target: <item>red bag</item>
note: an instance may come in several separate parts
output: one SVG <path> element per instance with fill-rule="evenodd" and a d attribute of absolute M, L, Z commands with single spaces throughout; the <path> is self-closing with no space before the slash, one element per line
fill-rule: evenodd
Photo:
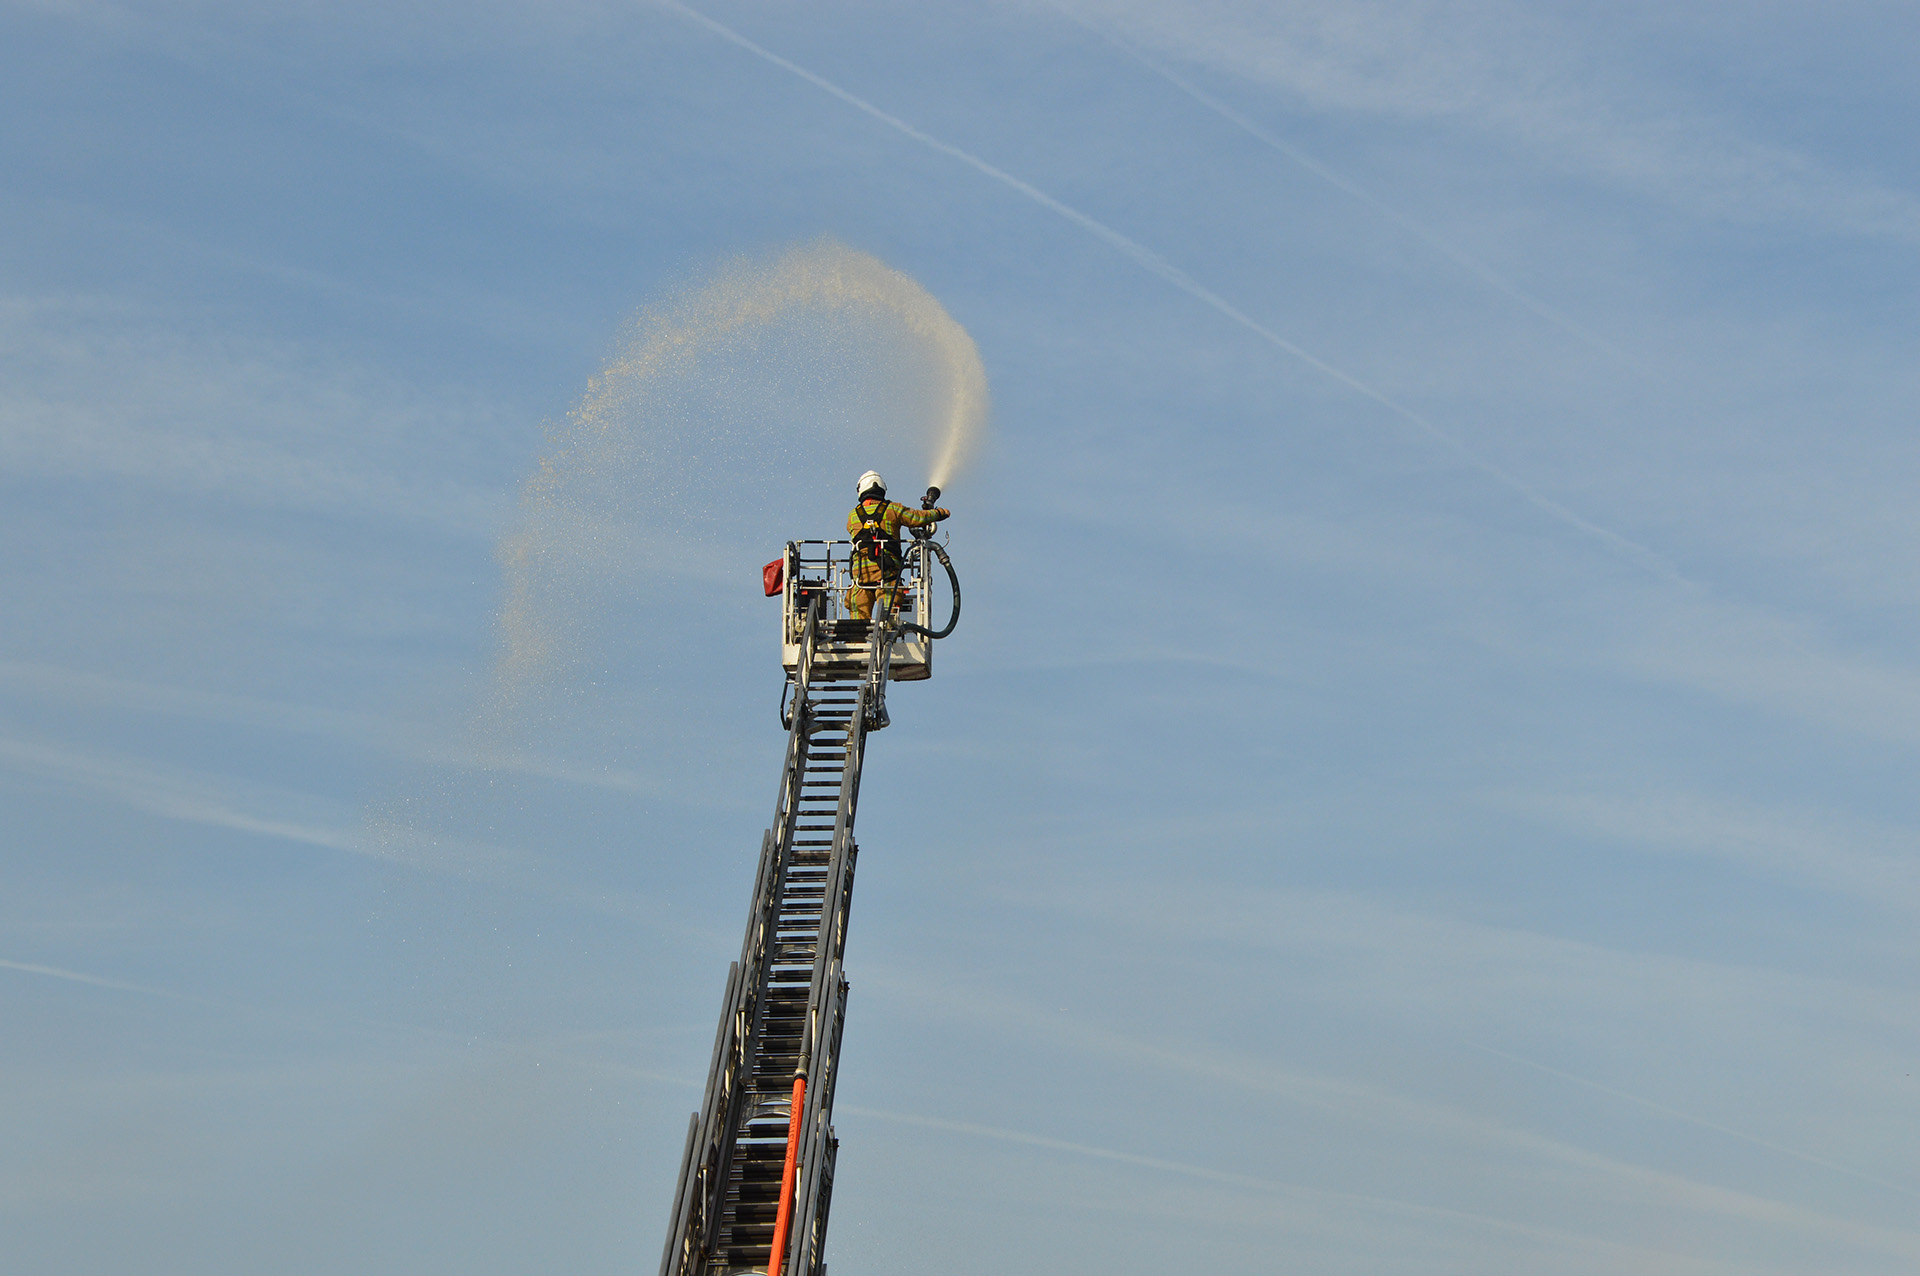
<path fill-rule="evenodd" d="M 777 559 L 765 565 L 763 569 L 763 582 L 765 595 L 769 597 L 782 595 L 784 584 L 784 559 Z"/>

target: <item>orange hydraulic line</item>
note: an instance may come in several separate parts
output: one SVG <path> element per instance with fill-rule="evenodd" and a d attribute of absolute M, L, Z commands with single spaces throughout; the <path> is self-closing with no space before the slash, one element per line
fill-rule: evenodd
<path fill-rule="evenodd" d="M 795 1074 L 791 1103 L 791 1113 L 782 1178 L 781 1191 L 767 1270 L 768 1276 L 779 1276 L 785 1255 L 785 1249 L 792 1220 L 798 1148 L 802 1123 L 806 1084 L 805 1071 Z"/>

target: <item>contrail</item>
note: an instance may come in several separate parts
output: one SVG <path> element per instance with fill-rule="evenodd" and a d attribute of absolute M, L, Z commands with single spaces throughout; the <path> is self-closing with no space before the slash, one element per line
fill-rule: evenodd
<path fill-rule="evenodd" d="M 1533 296 L 1483 262 L 1455 246 L 1405 214 L 1164 65 L 1115 32 L 1057 4 L 1053 7 L 1064 17 L 1111 44 L 1126 57 L 1301 168 L 1368 207 L 1512 301 L 1565 332 L 1624 362 L 1632 362 L 1632 357 Z"/>
<path fill-rule="evenodd" d="M 1488 1054 L 1569 1082 L 1586 1087 L 1652 1111 L 1830 1171 L 1843 1174 L 1912 1196 L 1920 1196 L 1915 1188 L 1860 1170 L 1823 1159 L 1678 1110 L 1573 1073 L 1566 1072 L 1521 1056 L 1470 1040 L 1464 1044 Z"/>
<path fill-rule="evenodd" d="M 192 778 L 148 768 L 130 760 L 105 760 L 27 741 L 0 737 L 0 767 L 10 763 L 72 781 L 105 793 L 137 809 L 167 818 L 361 854 L 371 853 L 347 832 L 254 816 L 233 808 Z"/>
<path fill-rule="evenodd" d="M 1021 179 L 960 148 L 931 135 L 811 71 L 763 47 L 716 20 L 676 0 L 663 0 L 664 6 L 689 18 L 723 39 L 788 72 L 902 134 L 981 173 L 1084 230 L 1135 263 L 1280 350 L 1392 412 L 1553 519 L 1603 541 L 1656 576 L 1677 583 L 1687 583 L 1672 564 L 1652 550 L 1580 516 L 1479 455 L 1429 419 L 1354 376 L 1330 364 L 1266 326 L 1153 250 Z"/>
<path fill-rule="evenodd" d="M 262 1013 L 250 1007 L 152 986 L 107 978 L 47 965 L 0 959 L 0 969 L 58 979 L 91 987 L 158 998 L 174 1002 L 226 1011 L 241 1009 L 256 1014 Z"/>
<path fill-rule="evenodd" d="M 118 991 L 132 992 L 178 999 L 177 995 L 161 990 L 43 965 L 0 959 L 0 969 L 51 977 L 91 986 Z"/>

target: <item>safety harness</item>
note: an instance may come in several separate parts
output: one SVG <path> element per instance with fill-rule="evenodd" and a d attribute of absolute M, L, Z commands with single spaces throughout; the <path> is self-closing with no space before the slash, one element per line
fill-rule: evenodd
<path fill-rule="evenodd" d="M 891 502 L 882 498 L 864 498 L 855 509 L 862 521 L 861 529 L 853 535 L 853 544 L 859 555 L 878 565 L 886 578 L 898 577 L 901 565 L 897 544 L 897 533 L 890 535 L 885 530 L 884 519 Z M 876 506 L 871 511 L 867 508 L 870 502 Z"/>

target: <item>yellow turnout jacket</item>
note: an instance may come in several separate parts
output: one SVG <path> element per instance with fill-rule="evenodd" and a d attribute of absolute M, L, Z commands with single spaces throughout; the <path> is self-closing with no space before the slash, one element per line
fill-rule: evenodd
<path fill-rule="evenodd" d="M 848 516 L 847 528 L 854 541 L 853 561 L 856 566 L 865 563 L 878 567 L 889 578 L 898 574 L 900 563 L 900 527 L 928 527 L 946 516 L 946 510 L 925 510 L 910 508 L 889 500 L 868 498 L 855 506 Z"/>

